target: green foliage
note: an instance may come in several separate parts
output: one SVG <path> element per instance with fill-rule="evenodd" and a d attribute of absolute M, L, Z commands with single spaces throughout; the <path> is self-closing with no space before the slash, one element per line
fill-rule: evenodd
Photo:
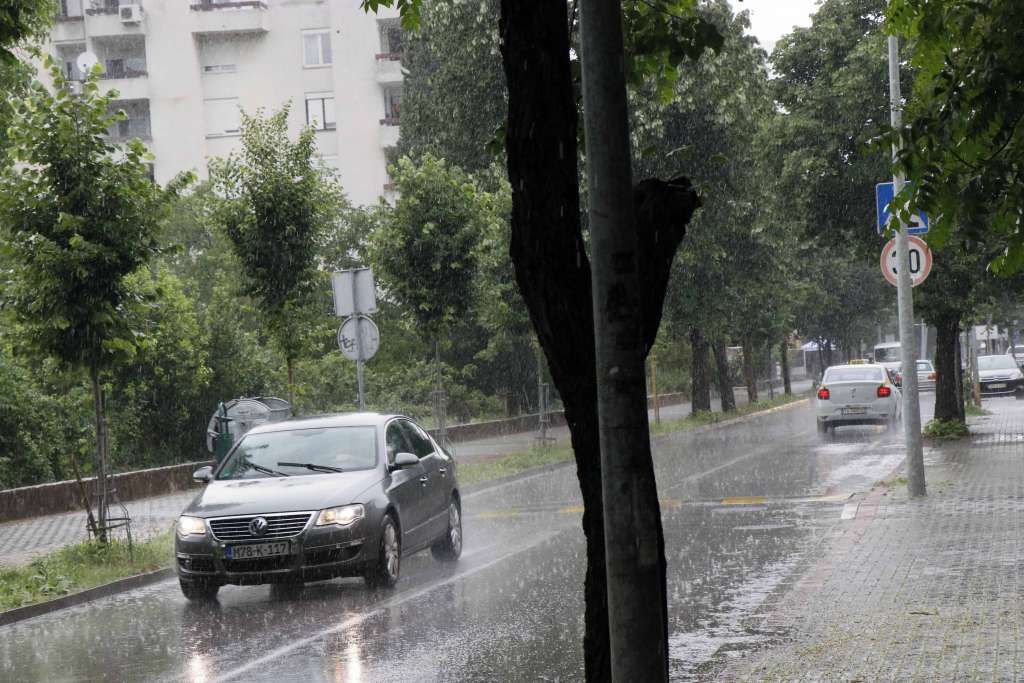
<path fill-rule="evenodd" d="M 294 143 L 287 137 L 288 105 L 265 119 L 259 111 L 255 116 L 242 115 L 241 134 L 242 152 L 211 165 L 211 172 L 218 194 L 225 198 L 217 209 L 217 219 L 224 227 L 245 272 L 244 291 L 259 303 L 275 342 L 289 363 L 298 357 L 307 342 L 299 332 L 300 322 L 312 314 L 306 309 L 317 281 L 317 250 L 330 226 L 336 222 L 346 202 L 332 177 L 315 160 L 315 130 L 305 128 Z"/>
<path fill-rule="evenodd" d="M 468 313 L 474 294 L 473 287 L 478 261 L 475 248 L 484 227 L 483 216 L 476 188 L 471 178 L 462 170 L 428 154 L 415 163 L 406 156 L 393 171 L 394 181 L 400 196 L 393 210 L 372 236 L 372 256 L 374 265 L 387 292 L 410 310 L 426 336 L 434 339 Z"/>
<path fill-rule="evenodd" d="M 173 557 L 173 531 L 168 531 L 145 541 L 134 543 L 130 553 L 126 543 L 118 540 L 105 544 L 89 542 L 69 546 L 35 560 L 27 566 L 0 570 L 0 611 L 46 601 L 123 578 L 169 566 Z"/>
<path fill-rule="evenodd" d="M 4 231 L 12 272 L 2 294 L 22 329 L 24 342 L 40 354 L 51 356 L 72 367 L 103 368 L 131 354 L 145 332 L 132 327 L 126 310 L 142 300 L 129 286 L 127 279 L 157 252 L 157 228 L 167 197 L 147 179 L 144 146 L 135 139 L 118 150 L 105 137 L 108 126 L 124 117 L 123 112 L 108 112 L 115 93 L 98 93 L 98 70 L 88 76 L 81 96 L 75 95 L 57 65 L 47 61 L 56 90 L 52 94 L 39 82 L 33 83 L 31 94 L 16 105 L 16 115 L 10 130 L 10 158 L 19 165 L 8 167 L 0 176 L 0 225 Z"/>
<path fill-rule="evenodd" d="M 0 351 L 0 489 L 28 485 L 53 479 L 53 468 L 54 448 L 59 448 L 50 419 L 57 410 L 56 401 L 46 395 L 33 383 L 29 370 L 21 365 L 4 344 Z"/>
<path fill-rule="evenodd" d="M 403 82 L 403 104 L 398 153 L 414 157 L 427 152 L 469 172 L 485 169 L 498 152 L 492 143 L 506 116 L 505 83 L 500 54 L 497 22 L 498 0 L 476 0 L 465 2 L 450 0 L 435 0 L 425 6 L 418 29 L 407 37 L 403 66 L 407 72 Z"/>
<path fill-rule="evenodd" d="M 1020 48 L 1024 35 L 1024 4 L 1016 0 L 893 0 L 888 9 L 889 28 L 913 40 L 912 65 L 919 70 L 904 130 L 899 131 L 905 144 L 898 162 L 912 184 L 906 191 L 911 210 L 919 206 L 930 212 L 934 228 L 928 239 L 940 245 L 954 230 L 971 240 L 989 242 L 996 250 L 990 264 L 997 273 L 1009 274 L 1024 268 L 1024 229 L 1020 226 L 1024 210 L 1024 195 L 1019 191 L 1024 170 L 1024 136 L 1020 124 L 1024 116 L 1024 56 Z"/>
<path fill-rule="evenodd" d="M 931 420 L 924 428 L 922 433 L 925 438 L 940 441 L 961 439 L 970 435 L 970 431 L 966 424 L 957 420 Z"/>
<path fill-rule="evenodd" d="M 36 39 L 42 38 L 52 24 L 58 4 L 45 0 L 5 0 L 0 6 L 0 67 L 18 62 L 14 49 Z"/>

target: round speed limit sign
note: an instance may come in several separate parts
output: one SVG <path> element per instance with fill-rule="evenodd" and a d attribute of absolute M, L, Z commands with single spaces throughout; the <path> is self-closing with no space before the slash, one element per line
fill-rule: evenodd
<path fill-rule="evenodd" d="M 929 276 L 932 266 L 932 254 L 927 244 L 917 236 L 907 236 L 909 269 L 912 286 L 916 286 L 922 283 Z M 897 286 L 898 263 L 895 237 L 883 247 L 880 262 L 881 270 L 887 281 L 893 286 Z"/>

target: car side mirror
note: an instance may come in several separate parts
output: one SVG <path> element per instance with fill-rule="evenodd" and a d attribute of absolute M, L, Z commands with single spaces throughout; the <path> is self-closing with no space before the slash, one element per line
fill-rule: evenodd
<path fill-rule="evenodd" d="M 213 480 L 213 475 L 212 473 L 213 467 L 208 465 L 209 466 L 204 466 L 193 472 L 192 478 L 196 482 L 206 484 Z"/>
<path fill-rule="evenodd" d="M 414 454 L 406 452 L 400 452 L 396 454 L 393 469 L 397 470 L 416 465 L 420 462 L 419 458 Z"/>

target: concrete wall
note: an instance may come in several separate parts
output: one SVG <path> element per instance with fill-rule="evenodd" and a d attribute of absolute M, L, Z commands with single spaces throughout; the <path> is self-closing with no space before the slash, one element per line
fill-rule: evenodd
<path fill-rule="evenodd" d="M 0 491 L 0 523 L 14 520 L 80 510 L 82 506 L 81 494 L 77 482 L 71 480 Z M 196 486 L 191 477 L 192 472 L 211 461 L 200 461 L 114 475 L 114 484 L 121 502 L 181 491 Z M 506 419 L 452 426 L 448 429 L 449 437 L 455 443 L 498 437 L 509 434 L 534 431 L 538 429 L 538 414 L 532 414 Z M 658 397 L 661 406 L 677 404 L 687 399 L 683 394 L 669 394 Z M 551 426 L 561 426 L 566 423 L 563 411 L 554 411 L 550 414 Z M 91 494 L 94 478 L 83 479 L 86 492 Z"/>

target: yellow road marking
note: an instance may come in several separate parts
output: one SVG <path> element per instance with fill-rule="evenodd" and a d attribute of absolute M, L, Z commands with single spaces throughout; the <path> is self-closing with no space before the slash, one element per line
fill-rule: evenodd
<path fill-rule="evenodd" d="M 518 516 L 520 511 L 512 510 L 499 510 L 497 511 L 489 511 L 480 513 L 476 516 L 484 518 L 504 518 Z"/>
<path fill-rule="evenodd" d="M 721 500 L 721 505 L 752 505 L 763 504 L 767 502 L 767 498 L 763 496 L 740 496 L 738 497 L 728 497 Z"/>
<path fill-rule="evenodd" d="M 568 507 L 564 507 L 558 510 L 561 513 L 584 513 L 584 506 L 570 506 Z"/>

